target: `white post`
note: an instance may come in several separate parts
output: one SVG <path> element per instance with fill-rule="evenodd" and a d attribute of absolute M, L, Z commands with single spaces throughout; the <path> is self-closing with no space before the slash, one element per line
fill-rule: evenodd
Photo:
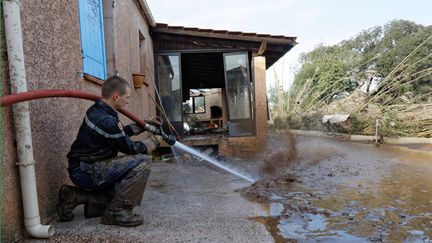
<path fill-rule="evenodd" d="M 35 173 L 31 131 L 30 123 L 29 108 L 28 102 L 22 102 L 13 105 L 14 121 L 16 132 L 19 172 L 20 170 L 20 180 L 26 229 L 33 237 L 40 238 L 49 238 L 55 233 L 52 225 L 41 225 L 38 202 Z M 27 92 L 22 35 L 20 16 L 20 0 L 6 0 L 3 2 L 4 12 L 4 19 L 7 49 L 8 56 L 11 88 L 13 94 Z"/>
<path fill-rule="evenodd" d="M 375 144 L 378 145 L 378 132 L 379 120 L 380 119 L 376 118 L 376 124 L 375 139 Z"/>

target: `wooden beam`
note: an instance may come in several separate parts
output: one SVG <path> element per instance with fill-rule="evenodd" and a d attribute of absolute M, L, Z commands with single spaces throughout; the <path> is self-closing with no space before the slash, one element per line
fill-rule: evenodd
<path fill-rule="evenodd" d="M 207 47 L 213 49 L 248 49 L 257 53 L 258 53 L 260 46 L 264 42 L 266 42 L 265 54 L 270 51 L 281 52 L 286 52 L 293 46 L 282 44 L 274 43 L 264 40 L 256 42 L 241 40 L 233 40 L 212 38 L 208 37 L 188 36 L 183 36 L 179 37 L 178 35 L 163 33 L 159 33 L 154 35 L 154 46 L 156 51 L 171 50 L 199 49 L 203 49 L 203 47 Z M 201 45 L 197 45 L 198 42 Z"/>
<path fill-rule="evenodd" d="M 265 52 L 267 48 L 267 43 L 266 41 L 262 41 L 260 47 L 258 51 L 258 56 L 262 56 Z"/>
<path fill-rule="evenodd" d="M 295 38 L 296 37 L 273 36 L 268 37 L 266 36 L 255 34 L 254 36 L 244 35 L 246 34 L 240 35 L 230 35 L 228 31 L 226 34 L 217 33 L 213 32 L 211 33 L 195 31 L 187 31 L 183 29 L 169 29 L 153 28 L 150 30 L 154 33 L 163 33 L 177 35 L 204 37 L 223 39 L 236 40 L 255 42 L 265 41 L 273 44 L 290 45 L 296 45 Z"/>

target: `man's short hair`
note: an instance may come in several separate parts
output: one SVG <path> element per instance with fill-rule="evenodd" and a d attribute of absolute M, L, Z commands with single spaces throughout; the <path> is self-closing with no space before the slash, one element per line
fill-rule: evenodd
<path fill-rule="evenodd" d="M 103 83 L 101 91 L 102 98 L 109 98 L 117 91 L 121 94 L 119 95 L 124 95 L 126 92 L 126 88 L 130 88 L 130 85 L 128 81 L 127 81 L 123 78 L 119 76 L 113 76 L 104 81 Z"/>

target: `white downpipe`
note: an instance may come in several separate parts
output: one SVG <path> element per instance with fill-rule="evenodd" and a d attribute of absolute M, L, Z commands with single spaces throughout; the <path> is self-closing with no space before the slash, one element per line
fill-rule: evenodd
<path fill-rule="evenodd" d="M 54 228 L 50 225 L 41 225 L 38 203 L 37 191 L 35 173 L 31 131 L 30 123 L 29 108 L 28 102 L 21 102 L 13 105 L 15 127 L 16 131 L 19 170 L 25 221 L 26 228 L 30 235 L 37 238 L 50 238 L 54 233 Z M 5 32 L 6 37 L 10 76 L 12 93 L 21 93 L 27 91 L 22 35 L 20 16 L 20 0 L 3 0 Z"/>

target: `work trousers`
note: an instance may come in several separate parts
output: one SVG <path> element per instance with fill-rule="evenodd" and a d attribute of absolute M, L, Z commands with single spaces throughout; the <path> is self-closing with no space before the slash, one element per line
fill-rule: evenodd
<path fill-rule="evenodd" d="M 116 157 L 108 160 L 98 161 L 91 163 L 80 162 L 80 166 L 71 171 L 70 178 L 75 185 L 86 190 L 104 194 L 110 197 L 114 201 L 126 208 L 132 208 L 135 206 L 140 205 L 145 189 L 147 181 L 151 168 L 151 157 L 143 154 L 136 155 L 128 155 Z"/>

